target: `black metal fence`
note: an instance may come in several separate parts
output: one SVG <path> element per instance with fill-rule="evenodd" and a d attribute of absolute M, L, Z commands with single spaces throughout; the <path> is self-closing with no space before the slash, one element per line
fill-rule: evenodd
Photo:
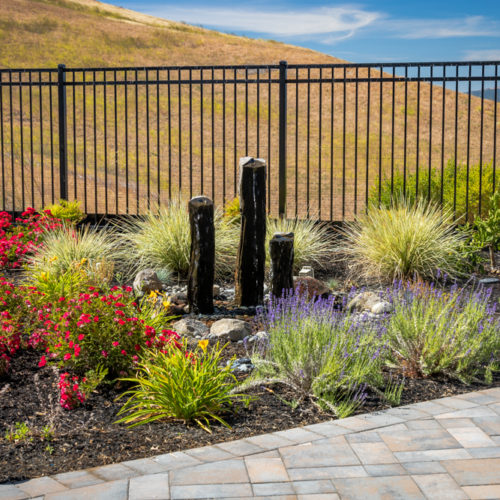
<path fill-rule="evenodd" d="M 270 214 L 335 221 L 349 219 L 366 209 L 370 202 L 385 203 L 404 189 L 414 195 L 424 194 L 451 207 L 457 214 L 470 217 L 484 210 L 486 199 L 498 185 L 497 164 L 498 153 L 497 124 L 500 119 L 499 62 L 299 65 L 282 62 L 278 65 L 182 67 L 69 68 L 0 70 L 0 209 L 16 213 L 28 206 L 42 207 L 61 198 L 80 200 L 86 214 L 137 214 L 179 196 L 209 195 L 219 207 L 237 195 L 238 161 L 241 156 L 264 157 L 268 164 L 268 207 Z"/>

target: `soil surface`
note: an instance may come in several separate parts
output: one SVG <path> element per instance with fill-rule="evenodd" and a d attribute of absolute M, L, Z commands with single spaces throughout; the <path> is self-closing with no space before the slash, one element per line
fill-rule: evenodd
<path fill-rule="evenodd" d="M 225 417 L 232 429 L 213 423 L 210 434 L 197 426 L 173 421 L 165 421 L 131 428 L 113 423 L 123 402 L 114 400 L 125 389 L 115 384 L 104 386 L 90 396 L 83 406 L 71 411 L 63 410 L 59 404 L 58 375 L 57 370 L 49 366 L 38 368 L 39 353 L 27 350 L 21 352 L 13 359 L 9 376 L 0 380 L 0 483 L 15 481 L 146 457 L 186 449 L 223 442 L 325 421 L 335 417 L 322 411 L 309 398 L 294 406 L 296 394 L 286 386 L 278 384 L 271 387 L 256 387 L 246 393 L 257 397 L 247 408 L 239 404 L 236 413 L 228 413 Z M 407 379 L 400 404 L 407 404 L 482 389 L 483 385 L 467 385 L 447 380 L 425 380 Z M 25 422 L 30 432 L 25 440 L 14 442 L 5 439 L 5 432 L 14 428 L 16 422 Z M 369 392 L 366 402 L 358 414 L 390 407 L 378 395 Z M 245 348 L 240 344 L 231 344 L 227 350 L 226 356 L 246 357 Z M 53 437 L 44 438 L 42 430 L 46 425 L 52 429 Z M 500 374 L 494 381 L 494 386 L 500 386 Z"/>

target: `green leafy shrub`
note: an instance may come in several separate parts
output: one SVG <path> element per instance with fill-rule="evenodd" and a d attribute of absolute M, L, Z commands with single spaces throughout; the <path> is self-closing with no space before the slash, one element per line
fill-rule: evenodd
<path fill-rule="evenodd" d="M 473 225 L 473 240 L 476 246 L 480 248 L 488 248 L 490 256 L 490 263 L 492 267 L 496 267 L 495 253 L 500 247 L 500 191 L 496 191 L 490 198 L 489 209 L 487 216 L 484 218 L 476 218 Z"/>
<path fill-rule="evenodd" d="M 230 427 L 220 415 L 231 407 L 236 399 L 248 400 L 247 396 L 233 392 L 238 382 L 232 373 L 230 364 L 220 368 L 222 348 L 218 344 L 212 348 L 207 347 L 208 341 L 199 341 L 200 348 L 193 353 L 188 350 L 186 341 L 181 344 L 170 344 L 164 352 L 155 355 L 152 361 L 148 360 L 139 364 L 137 377 L 122 379 L 137 384 L 121 396 L 129 396 L 118 415 L 127 414 L 116 422 L 134 426 L 148 423 L 161 419 L 180 419 L 186 422 L 194 421 L 204 429 L 210 432 L 210 421 L 215 420 L 228 427 Z"/>
<path fill-rule="evenodd" d="M 443 182 L 441 182 L 441 168 L 432 168 L 430 175 L 430 197 L 429 193 L 429 169 L 423 167 L 419 167 L 418 188 L 419 198 L 437 203 L 441 203 L 441 184 L 443 185 L 443 204 L 449 210 L 453 210 L 456 202 L 456 217 L 463 221 L 472 220 L 479 215 L 479 200 L 481 200 L 481 216 L 485 218 L 489 209 L 493 183 L 493 167 L 491 163 L 483 165 L 481 175 L 479 165 L 469 166 L 468 197 L 467 215 L 466 211 L 467 187 L 467 165 L 458 163 L 456 170 L 456 194 L 454 193 L 455 187 L 455 165 L 453 161 L 448 161 L 443 170 Z M 411 203 L 416 201 L 416 195 L 417 180 L 416 173 L 406 174 L 406 190 L 403 172 L 395 170 L 392 184 L 393 188 L 391 193 L 391 178 L 382 181 L 380 202 L 382 206 L 387 208 L 391 206 L 394 199 L 399 199 L 404 196 Z M 379 205 L 379 184 L 377 180 L 372 187 L 369 198 L 369 204 Z"/>
<path fill-rule="evenodd" d="M 59 228 L 49 232 L 44 237 L 44 243 L 37 253 L 27 260 L 26 273 L 28 281 L 47 290 L 55 290 L 59 287 L 64 289 L 68 281 L 76 285 L 80 279 L 84 286 L 91 284 L 98 286 L 104 285 L 111 281 L 117 259 L 117 252 L 112 235 L 107 231 L 98 231 L 87 226 L 80 230 L 66 227 Z"/>
<path fill-rule="evenodd" d="M 346 242 L 343 249 L 352 269 L 359 276 L 378 279 L 384 281 L 397 279 L 418 277 L 424 279 L 433 279 L 440 270 L 452 277 L 460 275 L 463 268 L 463 260 L 460 251 L 465 236 L 455 230 L 451 212 L 442 210 L 440 206 L 420 200 L 414 203 L 405 200 L 396 202 L 391 208 L 371 207 L 366 215 L 360 216 L 357 221 L 348 224 L 345 230 Z"/>
<path fill-rule="evenodd" d="M 124 259 L 128 264 L 129 274 L 133 275 L 138 270 L 146 268 L 163 269 L 168 269 L 181 275 L 185 276 L 189 270 L 190 250 L 190 230 L 189 217 L 186 203 L 179 201 L 172 201 L 168 206 L 149 212 L 144 216 L 136 219 L 130 219 L 124 223 L 120 223 L 121 233 L 118 237 L 125 242 Z M 221 275 L 231 273 L 234 269 L 238 240 L 238 228 L 224 219 L 222 212 L 216 209 L 214 216 L 216 256 L 216 274 Z"/>
<path fill-rule="evenodd" d="M 331 261 L 335 247 L 334 237 L 325 224 L 318 223 L 312 220 L 286 219 L 280 219 L 268 218 L 266 226 L 266 255 L 269 262 L 269 242 L 275 233 L 279 232 L 290 233 L 294 233 L 294 268 L 296 272 L 304 265 L 311 265 L 317 267 L 324 267 Z"/>
<path fill-rule="evenodd" d="M 489 304 L 490 291 L 480 290 L 466 292 L 455 285 L 448 292 L 423 283 L 405 284 L 399 283 L 392 292 L 391 300 L 394 307 L 394 311 L 387 323 L 387 340 L 390 353 L 392 366 L 404 369 L 408 375 L 424 377 L 435 375 L 445 375 L 468 382 L 479 377 L 491 382 L 491 372 L 499 369 L 500 343 L 500 323 L 495 316 L 495 307 Z"/>
<path fill-rule="evenodd" d="M 51 216 L 71 224 L 75 225 L 80 222 L 85 218 L 85 214 L 81 210 L 81 203 L 76 200 L 72 201 L 68 201 L 61 199 L 58 204 L 48 205 L 42 210 L 46 213 L 49 210 Z"/>
<path fill-rule="evenodd" d="M 296 294 L 272 300 L 261 320 L 269 333 L 269 341 L 264 345 L 259 345 L 253 354 L 252 359 L 256 369 L 247 383 L 253 384 L 281 382 L 292 386 L 301 397 L 308 395 L 313 397 L 340 417 L 347 416 L 364 402 L 364 385 L 369 384 L 379 384 L 383 359 L 383 332 L 376 324 L 363 322 L 336 309 L 334 296 L 328 299 L 308 300 L 305 295 Z"/>

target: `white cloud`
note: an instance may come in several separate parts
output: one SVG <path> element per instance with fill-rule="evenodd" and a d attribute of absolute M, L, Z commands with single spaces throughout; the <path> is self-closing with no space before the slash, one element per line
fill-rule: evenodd
<path fill-rule="evenodd" d="M 402 20 L 392 19 L 386 21 L 378 24 L 377 28 L 381 28 L 385 27 L 392 35 L 398 38 L 409 39 L 435 39 L 465 37 L 498 37 L 500 32 L 500 26 L 498 22 L 492 21 L 482 16 L 469 16 L 464 18 L 436 19 L 406 19 Z"/>
<path fill-rule="evenodd" d="M 469 50 L 465 51 L 464 56 L 464 60 L 471 61 L 500 61 L 500 49 L 487 49 L 483 50 Z"/>
<path fill-rule="evenodd" d="M 148 13 L 169 19 L 220 28 L 235 31 L 244 31 L 269 34 L 279 36 L 291 36 L 329 34 L 339 34 L 343 37 L 351 36 L 355 31 L 371 24 L 381 17 L 379 13 L 348 6 L 343 6 L 316 8 L 305 11 L 272 11 L 245 9 L 226 9 L 215 7 L 196 7 L 192 8 L 170 7 L 159 8 L 151 5 L 151 10 L 148 9 Z"/>

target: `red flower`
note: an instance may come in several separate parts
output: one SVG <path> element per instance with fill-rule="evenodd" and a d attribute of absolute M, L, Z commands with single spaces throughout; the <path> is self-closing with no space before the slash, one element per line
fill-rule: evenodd
<path fill-rule="evenodd" d="M 44 355 L 43 355 L 40 360 L 38 364 L 38 367 L 44 367 L 46 365 L 47 361 Z"/>

